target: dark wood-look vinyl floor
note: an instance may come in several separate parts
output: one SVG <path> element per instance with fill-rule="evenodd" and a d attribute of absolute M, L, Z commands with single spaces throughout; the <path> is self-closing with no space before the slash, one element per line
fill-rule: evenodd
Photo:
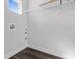
<path fill-rule="evenodd" d="M 51 55 L 47 53 L 36 50 L 28 47 L 28 48 L 25 49 L 21 51 L 15 55 L 9 58 L 10 59 L 64 59 L 57 56 Z"/>

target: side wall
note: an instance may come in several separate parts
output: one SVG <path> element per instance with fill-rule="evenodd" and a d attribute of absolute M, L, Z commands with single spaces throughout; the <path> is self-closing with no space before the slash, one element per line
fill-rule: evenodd
<path fill-rule="evenodd" d="M 27 26 L 28 20 L 27 14 L 25 12 L 23 15 L 19 15 L 15 13 L 10 11 L 9 9 L 8 11 L 8 2 L 7 4 L 8 0 L 5 0 L 5 21 L 4 19 L 5 23 L 5 31 L 4 29 L 5 33 L 5 58 L 9 57 L 15 54 L 24 48 L 26 48 L 28 44 L 27 41 L 26 39 L 25 41 L 25 28 L 29 27 Z M 10 24 L 15 24 L 15 29 L 11 30 L 10 28 Z M 28 7 L 26 5 L 23 6 Z M 23 1 L 24 1 L 25 0 L 23 0 Z M 27 3 L 27 2 L 26 1 L 26 3 Z"/>
<path fill-rule="evenodd" d="M 30 38 L 29 42 L 30 44 L 29 46 L 36 49 L 49 53 L 55 55 L 62 57 L 66 59 L 74 59 L 74 55 L 75 41 L 75 31 L 74 33 L 75 29 L 74 30 L 75 26 L 75 22 L 74 18 L 75 19 L 74 4 L 75 3 L 71 3 L 67 4 L 64 4 L 64 5 L 51 8 L 49 8 L 42 10 L 31 11 L 30 14 L 30 20 L 29 18 L 30 22 L 30 29 L 29 27 L 30 31 Z M 30 5 L 30 8 L 33 8 L 33 6 L 34 5 L 35 8 L 36 5 L 34 4 L 32 4 L 34 2 L 32 1 Z"/>

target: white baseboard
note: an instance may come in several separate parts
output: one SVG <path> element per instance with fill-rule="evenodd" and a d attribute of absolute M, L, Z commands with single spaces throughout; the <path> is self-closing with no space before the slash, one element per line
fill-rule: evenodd
<path fill-rule="evenodd" d="M 16 54 L 25 48 L 29 47 L 28 46 L 28 45 L 29 44 L 25 45 L 21 47 L 20 47 L 8 54 L 4 56 L 4 59 L 7 59 Z"/>
<path fill-rule="evenodd" d="M 42 47 L 41 47 L 31 44 L 27 47 L 33 48 L 39 51 L 40 51 L 53 55 L 61 57 L 64 57 L 60 55 L 59 55 L 54 52 L 50 52 L 52 51 L 46 48 Z"/>

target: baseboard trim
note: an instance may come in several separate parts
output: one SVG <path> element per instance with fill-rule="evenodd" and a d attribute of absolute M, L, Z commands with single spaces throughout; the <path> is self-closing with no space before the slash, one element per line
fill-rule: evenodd
<path fill-rule="evenodd" d="M 64 57 L 60 55 L 58 55 L 49 51 L 50 50 L 40 47 L 38 47 L 34 45 L 30 45 L 27 47 L 32 48 L 36 50 L 40 51 L 53 55 L 58 56 L 64 59 Z"/>
<path fill-rule="evenodd" d="M 10 53 L 4 56 L 4 59 L 7 59 L 16 54 L 22 50 L 28 47 L 28 43 L 27 45 L 22 46 L 18 48 Z"/>
<path fill-rule="evenodd" d="M 37 50 L 29 47 L 26 48 L 15 55 L 10 58 L 10 59 L 63 59 L 65 58 L 61 58 L 61 57 L 49 54 L 42 51 Z M 30 58 L 28 58 L 28 57 L 29 57 Z"/>
<path fill-rule="evenodd" d="M 54 58 L 53 59 L 64 59 L 64 58 L 54 55 L 45 52 L 43 51 L 37 50 L 38 49 L 30 48 L 30 47 L 26 48 L 27 49 L 31 51 L 34 52 L 34 53 L 37 52 L 37 53 L 45 56 L 52 57 L 50 59 Z M 40 56 L 38 55 L 39 58 Z M 42 57 L 42 56 L 41 56 Z M 44 58 L 45 59 L 45 58 Z M 49 59 L 49 58 L 48 59 Z"/>

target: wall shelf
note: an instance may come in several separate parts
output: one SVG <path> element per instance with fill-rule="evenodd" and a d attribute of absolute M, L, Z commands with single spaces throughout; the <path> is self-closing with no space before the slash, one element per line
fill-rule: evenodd
<path fill-rule="evenodd" d="M 72 2 L 76 1 L 74 0 L 39 0 L 36 2 L 34 3 L 36 4 L 31 5 L 30 2 L 32 1 L 26 0 L 8 0 L 8 9 L 13 12 L 18 13 L 16 14 L 22 15 L 29 12 L 39 10 L 48 8 L 58 6 Z M 35 1 L 36 1 L 37 0 L 35 0 Z M 18 5 L 18 6 L 17 7 L 17 5 Z"/>

